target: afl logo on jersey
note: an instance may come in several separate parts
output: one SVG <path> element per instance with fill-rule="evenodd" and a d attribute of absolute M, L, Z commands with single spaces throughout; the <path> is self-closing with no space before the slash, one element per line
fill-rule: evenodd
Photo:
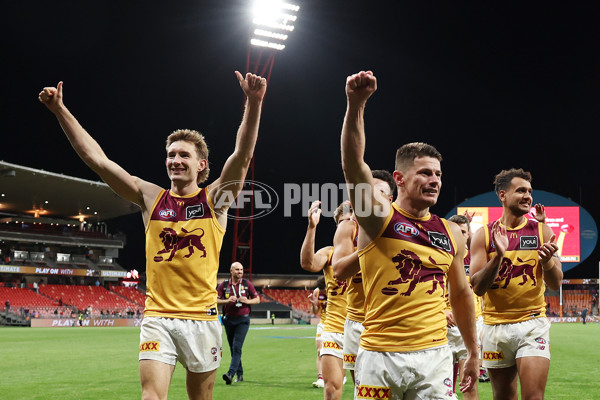
<path fill-rule="evenodd" d="M 168 219 L 174 218 L 176 216 L 176 212 L 174 210 L 170 209 L 164 209 L 159 212 L 159 215 L 161 218 Z"/>
<path fill-rule="evenodd" d="M 418 229 L 411 224 L 406 222 L 401 222 L 394 225 L 394 230 L 399 234 L 406 237 L 413 237 L 418 235 L 419 233 Z"/>

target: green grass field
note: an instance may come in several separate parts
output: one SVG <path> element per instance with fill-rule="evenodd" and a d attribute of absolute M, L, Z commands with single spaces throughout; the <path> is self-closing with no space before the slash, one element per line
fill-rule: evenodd
<path fill-rule="evenodd" d="M 1 328 L 0 333 L 0 399 L 22 399 L 140 399 L 137 354 L 139 328 Z M 224 337 L 223 362 L 217 373 L 214 395 L 215 400 L 271 400 L 284 398 L 288 400 L 315 400 L 323 398 L 322 389 L 312 388 L 311 384 L 315 379 L 315 367 L 314 326 L 285 326 L 274 329 L 270 326 L 252 326 L 244 347 L 244 382 L 226 387 L 220 376 L 226 372 L 230 359 L 229 350 Z M 546 399 L 568 399 L 587 400 L 600 399 L 600 365 L 600 324 L 554 324 L 551 331 L 552 359 Z M 186 374 L 179 364 L 173 376 L 169 399 L 187 399 L 184 380 Z M 480 399 L 491 399 L 490 383 L 480 383 Z M 349 382 L 344 388 L 343 400 L 353 399 L 352 387 Z"/>

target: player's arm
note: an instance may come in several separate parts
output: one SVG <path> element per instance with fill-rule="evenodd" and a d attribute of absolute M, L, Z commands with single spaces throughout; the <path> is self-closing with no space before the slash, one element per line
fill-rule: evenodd
<path fill-rule="evenodd" d="M 563 277 L 562 264 L 556 254 L 558 247 L 556 241 L 556 236 L 553 234 L 552 229 L 545 224 L 542 224 L 543 229 L 542 231 L 544 243 L 537 252 L 540 258 L 540 262 L 543 270 L 544 280 L 547 286 L 552 290 L 557 290 L 560 288 Z M 550 239 L 546 242 L 546 238 Z"/>
<path fill-rule="evenodd" d="M 334 250 L 332 256 L 332 268 L 336 279 L 341 280 L 345 280 L 360 271 L 360 267 L 358 259 L 357 251 L 355 251 L 353 237 L 356 227 L 355 222 L 351 220 L 340 221 L 335 233 L 333 244 Z"/>
<path fill-rule="evenodd" d="M 475 312 L 472 292 L 466 277 L 464 269 L 465 243 L 459 228 L 456 224 L 450 222 L 449 225 L 457 247 L 457 251 L 448 272 L 449 296 L 453 319 L 458 327 L 468 353 L 461 375 L 460 387 L 463 392 L 471 389 L 478 379 L 479 373 L 479 365 L 476 328 L 475 321 Z"/>
<path fill-rule="evenodd" d="M 148 212 L 161 188 L 153 184 L 131 175 L 116 163 L 108 158 L 100 146 L 83 127 L 63 103 L 63 84 L 61 80 L 56 87 L 46 87 L 39 93 L 38 98 L 56 117 L 73 148 L 82 160 L 106 183 L 121 197 L 134 203 L 141 207 L 144 219 L 146 223 Z"/>
<path fill-rule="evenodd" d="M 315 245 L 316 227 L 320 221 L 321 211 L 319 207 L 321 203 L 320 201 L 314 201 L 308 211 L 308 225 L 304 240 L 303 241 L 300 254 L 300 264 L 303 269 L 310 272 L 319 272 L 326 266 L 329 251 L 331 247 L 326 247 L 321 249 L 315 253 Z"/>
<path fill-rule="evenodd" d="M 488 261 L 485 236 L 485 226 L 477 231 L 471 241 L 471 258 L 470 271 L 471 283 L 474 293 L 481 297 L 489 289 L 498 275 L 500 266 L 502 262 L 508 243 L 508 238 L 506 234 L 506 229 L 497 222 L 493 226 L 491 232 L 492 239 L 496 250 L 492 258 Z"/>
<path fill-rule="evenodd" d="M 235 149 L 225 163 L 219 178 L 208 187 L 221 226 L 225 226 L 227 221 L 227 211 L 241 190 L 253 155 L 258 133 L 262 106 L 267 84 L 265 78 L 249 73 L 244 77 L 239 72 L 235 71 L 240 85 L 246 96 L 246 102 L 241 124 L 237 132 Z"/>
<path fill-rule="evenodd" d="M 307 271 L 315 273 L 319 272 L 323 270 L 327 263 L 329 253 L 332 247 L 331 246 L 327 246 L 320 249 L 315 253 L 311 253 L 309 257 L 307 252 L 306 256 L 301 258 L 301 268 Z M 304 243 L 303 248 L 304 250 Z"/>
<path fill-rule="evenodd" d="M 363 71 L 348 77 L 346 83 L 347 107 L 342 129 L 341 140 L 341 150 L 342 166 L 351 202 L 361 229 L 359 240 L 359 248 L 363 248 L 376 237 L 382 226 L 391 206 L 388 200 L 378 195 L 379 191 L 375 190 L 371 170 L 364 160 L 365 142 L 364 113 L 367 101 L 377 88 L 377 82 L 371 71 Z"/>

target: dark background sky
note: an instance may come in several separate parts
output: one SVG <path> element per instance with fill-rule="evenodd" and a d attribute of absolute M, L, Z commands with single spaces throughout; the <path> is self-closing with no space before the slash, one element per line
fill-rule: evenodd
<path fill-rule="evenodd" d="M 560 7 L 541 2 L 534 5 L 457 5 L 450 2 L 386 2 L 302 0 L 297 25 L 284 52 L 277 55 L 265 103 L 256 154 L 255 178 L 283 194 L 284 183 L 342 183 L 338 140 L 345 107 L 345 76 L 361 70 L 374 70 L 380 88 L 369 102 L 366 114 L 367 146 L 366 159 L 371 167 L 393 170 L 395 149 L 408 141 L 427 141 L 443 153 L 443 190 L 433 212 L 444 215 L 464 199 L 492 190 L 493 176 L 503 168 L 522 167 L 533 172 L 533 186 L 574 200 L 598 220 L 598 133 L 600 129 L 600 42 L 599 5 L 567 3 Z M 249 35 L 248 0 L 174 1 L 36 1 L 3 3 L 0 40 L 2 44 L 1 123 L 2 142 L 0 160 L 89 179 L 99 179 L 74 154 L 53 116 L 36 99 L 41 88 L 64 80 L 64 102 L 103 147 L 107 155 L 133 174 L 166 187 L 170 185 L 164 167 L 164 138 L 176 128 L 191 128 L 204 132 L 211 150 L 212 181 L 233 149 L 243 97 L 232 71 L 245 69 Z M 301 206 L 295 206 L 292 217 L 284 219 L 282 208 L 255 222 L 254 273 L 301 273 L 298 256 L 306 225 Z M 130 240 L 119 261 L 126 267 L 143 267 L 143 228 L 139 214 L 109 222 L 113 230 L 125 230 Z M 569 272 L 569 278 L 597 276 L 599 254 L 597 249 L 586 262 Z M 317 239 L 319 247 L 330 244 L 334 228 L 332 219 L 323 220 Z M 223 246 L 221 271 L 226 271 L 231 260 L 232 222 Z"/>

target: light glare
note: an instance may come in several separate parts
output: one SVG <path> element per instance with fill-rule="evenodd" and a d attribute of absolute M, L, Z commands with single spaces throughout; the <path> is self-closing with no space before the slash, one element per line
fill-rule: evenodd
<path fill-rule="evenodd" d="M 283 50 L 286 46 L 278 42 L 287 40 L 288 34 L 294 30 L 294 25 L 290 24 L 297 20 L 297 16 L 292 14 L 299 10 L 299 6 L 278 0 L 255 0 L 253 8 L 253 24 L 268 29 L 260 29 L 258 28 L 254 30 L 254 36 L 251 40 L 251 44 L 255 46 L 265 47 L 277 50 Z M 262 40 L 267 37 L 269 40 Z"/>
<path fill-rule="evenodd" d="M 256 39 L 252 38 L 254 39 L 251 39 L 251 44 L 255 46 L 271 48 L 277 50 L 282 51 L 285 47 L 285 45 L 271 42 L 263 41 L 265 40 Z"/>
<path fill-rule="evenodd" d="M 254 34 L 258 36 L 262 36 L 271 38 L 276 39 L 283 40 L 283 41 L 287 40 L 288 35 L 273 32 L 260 29 L 255 29 Z"/>

